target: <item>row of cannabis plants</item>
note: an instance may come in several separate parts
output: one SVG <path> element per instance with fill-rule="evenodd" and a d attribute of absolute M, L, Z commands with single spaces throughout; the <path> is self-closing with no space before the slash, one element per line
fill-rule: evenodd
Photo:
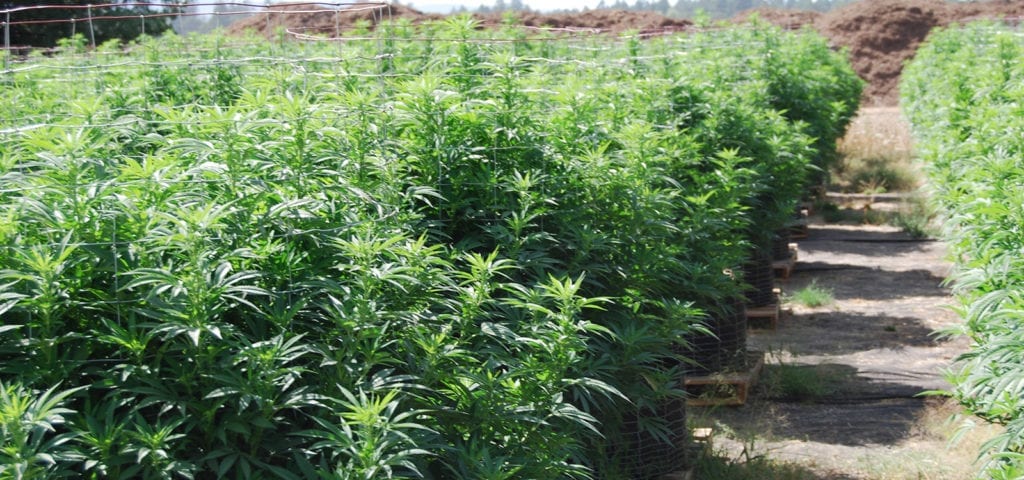
<path fill-rule="evenodd" d="M 268 43 L 215 37 L 168 37 L 20 61 L 0 80 L 0 315 L 0 473 L 21 478 L 447 478 L 456 479 L 653 478 L 684 465 L 686 440 L 681 381 L 690 364 L 685 339 L 714 316 L 732 311 L 745 290 L 740 266 L 786 225 L 815 165 L 828 160 L 830 146 L 855 110 L 861 83 L 820 37 L 759 27 L 651 39 L 555 37 L 519 29 L 483 30 L 465 16 L 419 26 L 399 22 L 377 31 L 373 40 Z"/>
<path fill-rule="evenodd" d="M 1001 433 L 983 446 L 985 478 L 1011 479 L 1024 477 L 1024 333 L 1021 328 L 1024 310 L 1024 110 L 1024 42 L 1018 29 L 990 23 L 981 23 L 935 32 L 907 69 L 901 86 L 905 108 L 913 125 L 919 149 L 928 164 L 933 195 L 944 213 L 945 235 L 957 266 L 952 278 L 959 311 L 964 321 L 959 332 L 971 340 L 971 350 L 960 357 L 948 376 L 953 384 L 952 394 L 970 414 L 1003 427 Z"/>

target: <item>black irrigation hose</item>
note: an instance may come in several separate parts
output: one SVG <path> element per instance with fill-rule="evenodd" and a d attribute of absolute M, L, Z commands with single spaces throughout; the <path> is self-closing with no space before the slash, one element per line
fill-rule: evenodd
<path fill-rule="evenodd" d="M 820 405 L 858 405 L 873 402 L 879 402 L 887 400 L 912 400 L 925 401 L 926 397 L 916 394 L 889 394 L 867 395 L 852 396 L 845 394 L 842 396 L 827 396 L 815 398 L 810 400 L 806 397 L 797 396 L 774 398 L 769 399 L 775 403 L 794 403 Z"/>
<path fill-rule="evenodd" d="M 833 271 L 856 270 L 868 271 L 879 270 L 878 268 L 862 266 L 848 265 L 836 265 L 814 266 L 807 264 L 798 263 L 794 268 L 794 271 L 801 272 L 816 272 Z"/>
<path fill-rule="evenodd" d="M 927 243 L 938 242 L 942 240 L 932 238 L 906 239 L 889 239 L 867 238 L 839 238 L 835 239 L 823 238 L 812 240 L 806 240 L 801 243 L 806 244 L 812 244 L 818 242 L 833 242 L 856 243 Z"/>

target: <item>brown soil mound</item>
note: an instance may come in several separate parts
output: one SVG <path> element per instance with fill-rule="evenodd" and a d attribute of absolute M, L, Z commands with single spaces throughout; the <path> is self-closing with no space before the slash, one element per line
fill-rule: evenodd
<path fill-rule="evenodd" d="M 991 0 L 993 1 L 978 3 L 962 3 L 950 5 L 952 14 L 953 21 L 959 23 L 963 23 L 979 19 L 1004 18 L 1020 21 L 1020 17 L 1024 16 L 1024 3 L 1017 0 Z"/>
<path fill-rule="evenodd" d="M 422 13 L 412 8 L 395 4 L 387 8 L 369 4 L 365 7 L 357 7 L 339 12 L 309 4 L 282 4 L 270 7 L 265 13 L 260 13 L 234 23 L 229 27 L 229 32 L 236 33 L 251 31 L 263 36 L 271 36 L 280 27 L 284 27 L 295 33 L 313 34 L 321 33 L 332 34 L 337 30 L 342 31 L 349 30 L 359 22 L 367 23 L 371 29 L 382 19 L 405 18 L 417 23 L 427 20 L 442 19 L 443 15 Z M 689 20 L 669 18 L 654 12 L 644 11 L 595 10 L 578 13 L 543 14 L 534 12 L 516 12 L 521 24 L 528 27 L 541 27 L 575 29 L 589 29 L 602 32 L 619 33 L 632 30 L 647 33 L 683 30 L 693 24 Z M 502 25 L 503 20 L 501 13 L 472 15 L 484 26 Z"/>
<path fill-rule="evenodd" d="M 947 4 L 939 0 L 877 0 L 858 2 L 829 13 L 815 22 L 815 28 L 830 40 L 833 45 L 849 48 L 851 62 L 858 74 L 868 82 L 864 97 L 866 103 L 880 105 L 894 105 L 898 103 L 898 82 L 904 63 L 912 58 L 921 42 L 925 39 L 933 27 L 950 23 Z"/>
<path fill-rule="evenodd" d="M 238 34 L 248 31 L 267 37 L 273 36 L 278 28 L 283 27 L 293 32 L 305 34 L 322 34 L 333 35 L 337 31 L 348 31 L 361 22 L 367 23 L 371 29 L 380 21 L 388 19 L 409 19 L 416 23 L 428 20 L 443 19 L 444 15 L 423 13 L 411 8 L 397 4 L 382 7 L 378 4 L 370 4 L 337 11 L 315 4 L 306 4 L 297 3 L 273 5 L 265 11 L 233 23 L 228 29 L 229 33 Z"/>
<path fill-rule="evenodd" d="M 649 11 L 599 10 L 593 10 L 577 13 L 544 14 L 533 12 L 516 12 L 523 25 L 530 27 L 542 27 L 584 29 L 594 29 L 602 32 L 621 33 L 627 31 L 638 31 L 642 33 L 651 33 L 684 30 L 692 25 L 691 21 L 683 19 L 674 19 Z M 475 15 L 486 24 L 498 24 L 501 20 L 501 14 Z"/>
<path fill-rule="evenodd" d="M 764 7 L 743 11 L 730 21 L 736 23 L 747 23 L 755 16 L 760 20 L 788 29 L 798 29 L 806 25 L 812 25 L 822 16 L 821 12 L 784 9 L 762 8 Z"/>

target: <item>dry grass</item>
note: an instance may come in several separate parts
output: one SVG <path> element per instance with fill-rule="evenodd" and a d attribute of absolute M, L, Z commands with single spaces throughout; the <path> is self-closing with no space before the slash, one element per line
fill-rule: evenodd
<path fill-rule="evenodd" d="M 772 402 L 759 404 L 758 408 L 768 408 L 751 423 L 735 428 L 708 418 L 691 418 L 691 422 L 703 426 L 714 425 L 716 433 L 714 453 L 698 462 L 702 480 L 732 480 L 754 478 L 761 480 L 905 480 L 972 480 L 977 478 L 981 465 L 976 459 L 983 443 L 998 432 L 998 428 L 977 420 L 980 426 L 968 431 L 955 443 L 949 442 L 963 422 L 949 420 L 961 410 L 954 400 L 941 398 L 928 399 L 905 437 L 896 443 L 849 446 L 816 443 L 812 441 L 777 437 L 773 430 L 774 422 L 786 422 L 772 411 Z"/>
<path fill-rule="evenodd" d="M 902 192 L 915 190 L 921 185 L 923 175 L 913 156 L 913 144 L 908 123 L 897 108 L 863 108 L 853 122 L 845 137 L 839 141 L 840 160 L 830 171 L 830 188 L 840 191 L 862 193 Z"/>
<path fill-rule="evenodd" d="M 997 433 L 998 426 L 982 425 L 968 431 L 953 445 L 949 440 L 962 424 L 950 418 L 962 410 L 952 399 L 933 400 L 916 421 L 911 431 L 911 437 L 882 455 L 866 455 L 858 459 L 859 466 L 870 480 L 968 480 L 976 478 L 981 464 L 975 461 L 982 444 Z"/>

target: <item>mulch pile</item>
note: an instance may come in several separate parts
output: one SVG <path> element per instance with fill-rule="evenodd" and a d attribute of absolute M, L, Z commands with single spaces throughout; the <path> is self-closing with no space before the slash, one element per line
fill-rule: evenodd
<path fill-rule="evenodd" d="M 516 12 L 521 24 L 530 27 L 547 27 L 573 29 L 591 29 L 609 33 L 620 33 L 631 30 L 642 33 L 660 33 L 684 30 L 693 25 L 691 21 L 684 19 L 669 18 L 652 11 L 631 11 L 603 9 L 574 13 L 543 14 L 535 12 Z M 473 15 L 487 25 L 499 24 L 501 20 L 501 14 Z"/>
<path fill-rule="evenodd" d="M 281 27 L 293 33 L 312 35 L 333 35 L 339 32 L 348 31 L 361 24 L 366 24 L 370 29 L 383 20 L 408 19 L 416 23 L 426 21 L 443 19 L 445 15 L 424 13 L 409 7 L 397 4 L 382 7 L 377 4 L 369 4 L 365 7 L 357 6 L 336 11 L 319 4 L 292 3 L 272 5 L 262 13 L 256 14 L 232 23 L 228 28 L 229 33 L 240 34 L 248 31 L 262 36 L 273 37 Z"/>
<path fill-rule="evenodd" d="M 791 29 L 809 26 L 828 38 L 833 46 L 848 49 L 853 67 L 868 83 L 864 97 L 864 105 L 891 106 L 898 103 L 898 82 L 904 63 L 912 58 L 917 48 L 933 28 L 985 18 L 1003 18 L 1016 19 L 1024 16 L 1024 2 L 1016 0 L 996 0 L 968 3 L 951 3 L 941 0 L 863 0 L 825 14 L 805 11 L 770 9 L 757 9 L 741 13 L 731 22 L 744 23 L 754 14 L 762 20 Z M 280 26 L 297 33 L 333 35 L 336 31 L 346 31 L 361 22 L 371 28 L 383 18 L 404 18 L 416 23 L 444 18 L 443 15 L 423 13 L 395 3 L 383 11 L 379 8 L 355 9 L 336 13 L 308 4 L 279 4 L 269 8 L 268 13 L 255 15 L 232 24 L 229 30 L 236 33 L 248 30 L 270 37 Z M 693 25 L 689 20 L 668 18 L 653 12 L 606 10 L 593 10 L 574 14 L 542 14 L 534 12 L 518 12 L 520 24 L 530 27 L 548 27 L 572 29 L 588 29 L 602 32 L 619 33 L 629 30 L 650 33 L 685 30 Z M 474 14 L 483 26 L 499 25 L 503 22 L 500 14 Z"/>
<path fill-rule="evenodd" d="M 981 3 L 949 3 L 939 0 L 864 0 L 819 16 L 811 26 L 829 39 L 833 45 L 848 48 L 853 67 L 861 77 L 868 81 L 864 98 L 867 105 L 892 106 L 898 104 L 898 82 L 904 64 L 913 57 L 918 47 L 933 28 L 985 18 L 1012 18 L 1024 15 L 1024 2 L 1016 1 L 1009 2 L 1000 0 Z"/>
<path fill-rule="evenodd" d="M 370 3 L 365 7 L 355 7 L 337 12 L 316 4 L 278 4 L 270 7 L 263 13 L 251 16 L 233 23 L 228 30 L 233 33 L 251 31 L 264 36 L 272 37 L 279 28 L 283 27 L 294 33 L 309 34 L 334 34 L 336 30 L 345 31 L 351 29 L 361 22 L 371 28 L 383 19 L 407 19 L 415 23 L 432 20 L 444 19 L 445 15 L 424 13 L 396 3 L 383 8 Z M 594 30 L 603 33 L 620 33 L 631 29 L 643 33 L 682 31 L 693 24 L 688 20 L 671 18 L 649 11 L 594 10 L 578 13 L 543 14 L 534 12 L 516 12 L 520 24 L 529 27 L 544 27 L 562 29 Z M 483 27 L 498 26 L 503 23 L 502 13 L 473 14 Z"/>
<path fill-rule="evenodd" d="M 784 28 L 793 29 L 798 29 L 806 25 L 812 25 L 823 15 L 821 12 L 790 9 L 757 8 L 743 11 L 730 21 L 736 23 L 746 23 L 756 16 L 759 20 L 766 21 Z"/>

